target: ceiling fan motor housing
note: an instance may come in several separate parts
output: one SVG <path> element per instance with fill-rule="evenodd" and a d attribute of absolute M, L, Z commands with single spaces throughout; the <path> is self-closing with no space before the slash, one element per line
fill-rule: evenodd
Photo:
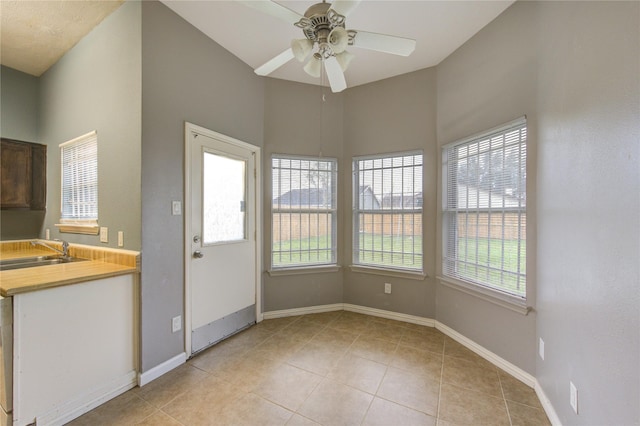
<path fill-rule="evenodd" d="M 331 9 L 331 4 L 323 2 L 312 5 L 307 10 L 303 18 L 298 22 L 295 25 L 302 29 L 306 38 L 319 43 L 326 43 L 331 30 L 337 27 L 345 27 L 345 17 L 336 13 Z"/>

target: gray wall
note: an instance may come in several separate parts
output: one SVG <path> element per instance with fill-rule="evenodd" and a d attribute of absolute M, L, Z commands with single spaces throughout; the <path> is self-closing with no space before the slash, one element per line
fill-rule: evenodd
<path fill-rule="evenodd" d="M 271 178 L 271 158 L 273 154 L 303 155 L 313 157 L 323 156 L 337 158 L 340 183 L 349 177 L 350 164 L 341 161 L 343 144 L 343 94 L 332 94 L 331 89 L 269 78 L 265 79 L 264 178 L 264 268 L 269 270 L 271 263 L 271 202 L 272 197 Z M 269 311 L 341 303 L 343 298 L 342 271 L 307 274 L 300 274 L 285 276 L 271 276 L 265 272 L 263 281 L 264 289 L 264 310 Z M 338 213 L 338 242 L 343 234 L 343 226 L 341 218 Z M 342 188 L 338 188 L 338 210 L 345 208 L 341 198 Z M 338 248 L 339 264 L 345 254 Z M 321 101 L 324 92 L 325 102 Z"/>
<path fill-rule="evenodd" d="M 528 133 L 527 200 L 527 304 L 535 307 L 536 263 L 536 119 L 536 24 L 536 2 L 520 2 L 512 6 L 437 66 L 438 80 L 437 84 L 438 110 L 437 132 L 439 146 L 500 125 L 523 115 L 527 116 Z M 436 319 L 528 372 L 535 374 L 535 311 L 526 316 L 438 283 Z M 442 269 L 441 207 L 438 207 L 438 219 L 436 268 L 440 276 Z M 438 188 L 441 187 L 441 160 L 438 164 Z M 441 206 L 441 191 L 439 191 L 437 205 Z"/>
<path fill-rule="evenodd" d="M 344 118 L 345 147 L 343 153 L 343 167 L 350 172 L 352 157 L 357 156 L 417 150 L 423 150 L 424 172 L 423 192 L 424 196 L 423 236 L 424 252 L 424 270 L 428 276 L 425 281 L 355 272 L 346 267 L 344 271 L 344 302 L 359 305 L 429 318 L 435 317 L 435 275 L 436 165 L 438 155 L 436 147 L 436 68 L 429 68 L 378 82 L 348 89 L 345 93 Z M 342 215 L 345 223 L 342 244 L 344 255 L 344 265 L 351 265 L 352 227 L 352 181 L 350 173 L 345 175 L 342 184 L 344 194 Z M 392 294 L 384 294 L 384 282 L 392 283 Z"/>
<path fill-rule="evenodd" d="M 546 360 L 537 359 L 536 375 L 563 424 L 618 425 L 640 425 L 640 2 L 546 3 L 539 5 L 538 108 L 538 248 L 537 335 L 545 340 Z M 577 386 L 579 398 L 579 415 L 574 414 L 569 405 L 569 380 Z"/>
<path fill-rule="evenodd" d="M 184 313 L 183 247 L 184 243 L 183 216 L 171 216 L 171 201 L 184 201 L 184 168 L 183 164 L 184 138 L 184 122 L 187 121 L 258 146 L 263 146 L 264 93 L 263 80 L 255 75 L 250 68 L 159 2 L 143 2 L 142 9 L 142 235 L 142 372 L 146 371 L 184 351 L 184 330 L 171 334 L 171 318 Z"/>
<path fill-rule="evenodd" d="M 640 132 L 640 18 L 639 2 L 517 2 L 438 66 L 438 140 L 441 145 L 527 114 L 528 130 L 528 302 L 536 311 L 525 317 L 440 285 L 437 294 L 437 319 L 536 376 L 563 424 L 637 424 L 640 419 L 639 341 L 640 317 L 640 239 L 640 181 L 638 164 Z M 569 380 L 578 386 L 580 415 L 574 415 L 569 405 Z M 545 361 L 536 356 L 538 336 L 545 340 Z M 440 241 L 438 237 L 438 260 L 440 256 Z"/>
<path fill-rule="evenodd" d="M 5 138 L 38 143 L 38 93 L 39 83 L 38 78 L 1 65 L 0 70 L 0 135 Z M 0 240 L 35 238 L 39 236 L 45 213 L 44 211 L 15 210 L 1 210 L 0 215 Z"/>
<path fill-rule="evenodd" d="M 2 137 L 12 139 L 30 142 L 38 143 L 38 78 L 34 76 L 4 66 L 0 66 L 0 100 L 1 104 L 0 113 L 0 133 Z"/>
<path fill-rule="evenodd" d="M 140 203 L 141 80 L 141 7 L 139 2 L 127 2 L 103 21 L 54 65 L 40 77 L 39 118 L 38 142 L 48 145 L 47 180 L 47 210 L 44 227 L 50 229 L 52 238 L 62 238 L 72 242 L 102 246 L 117 247 L 117 231 L 124 231 L 124 248 L 140 250 L 141 219 Z M 98 135 L 99 225 L 109 227 L 109 244 L 99 243 L 99 236 L 59 233 L 54 225 L 60 220 L 60 162 L 58 145 L 95 129 Z"/>

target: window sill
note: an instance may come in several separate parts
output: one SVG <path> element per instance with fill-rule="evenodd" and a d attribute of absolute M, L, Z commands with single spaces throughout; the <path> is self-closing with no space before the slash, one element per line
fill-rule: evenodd
<path fill-rule="evenodd" d="M 338 265 L 323 265 L 321 266 L 312 266 L 296 267 L 276 269 L 271 269 L 266 272 L 271 276 L 283 276 L 293 275 L 308 274 L 321 273 L 338 272 L 342 268 Z"/>
<path fill-rule="evenodd" d="M 57 224 L 53 225 L 58 228 L 60 233 L 69 233 L 89 235 L 98 235 L 99 231 L 99 226 L 96 224 L 81 224 L 65 223 Z"/>
<path fill-rule="evenodd" d="M 524 299 L 474 284 L 465 282 L 464 281 L 449 277 L 442 277 L 440 276 L 436 278 L 443 285 L 457 290 L 484 300 L 515 312 L 525 316 L 532 310 L 532 307 L 526 305 L 526 301 Z"/>
<path fill-rule="evenodd" d="M 357 265 L 350 265 L 351 271 L 356 272 L 378 275 L 391 276 L 400 278 L 404 278 L 416 280 L 423 280 L 428 277 L 424 272 L 414 271 L 401 270 L 386 268 L 381 268 L 369 266 Z"/>

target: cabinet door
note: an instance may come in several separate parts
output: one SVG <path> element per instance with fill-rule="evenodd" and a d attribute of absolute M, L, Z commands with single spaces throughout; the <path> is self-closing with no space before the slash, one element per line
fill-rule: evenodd
<path fill-rule="evenodd" d="M 19 143 L 2 140 L 0 156 L 1 162 L 1 200 L 2 208 L 29 208 L 31 204 L 32 190 L 32 167 L 31 146 L 26 143 Z"/>
<path fill-rule="evenodd" d="M 31 203 L 30 208 L 33 210 L 46 210 L 46 146 L 42 145 L 34 144 L 31 147 L 32 171 L 32 180 L 31 187 L 32 191 L 31 196 Z"/>
<path fill-rule="evenodd" d="M 1 179 L 0 196 L 2 209 L 21 209 L 42 210 L 46 209 L 46 146 L 44 145 L 6 139 L 2 139 L 0 156 L 1 164 L 1 169 L 0 173 Z"/>

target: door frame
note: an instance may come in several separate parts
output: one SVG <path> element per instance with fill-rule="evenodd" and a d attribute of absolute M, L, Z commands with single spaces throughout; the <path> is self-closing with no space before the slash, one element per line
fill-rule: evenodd
<path fill-rule="evenodd" d="M 185 199 L 183 213 L 184 221 L 183 238 L 184 260 L 184 337 L 185 351 L 188 359 L 192 356 L 191 339 L 191 285 L 190 281 L 191 275 L 191 204 L 192 200 L 191 185 L 191 135 L 195 133 L 215 139 L 225 143 L 249 150 L 255 155 L 255 246 L 255 255 L 256 259 L 255 272 L 255 290 L 256 322 L 263 321 L 261 283 L 262 267 L 262 171 L 261 148 L 231 137 L 185 121 L 184 154 L 184 195 Z"/>

